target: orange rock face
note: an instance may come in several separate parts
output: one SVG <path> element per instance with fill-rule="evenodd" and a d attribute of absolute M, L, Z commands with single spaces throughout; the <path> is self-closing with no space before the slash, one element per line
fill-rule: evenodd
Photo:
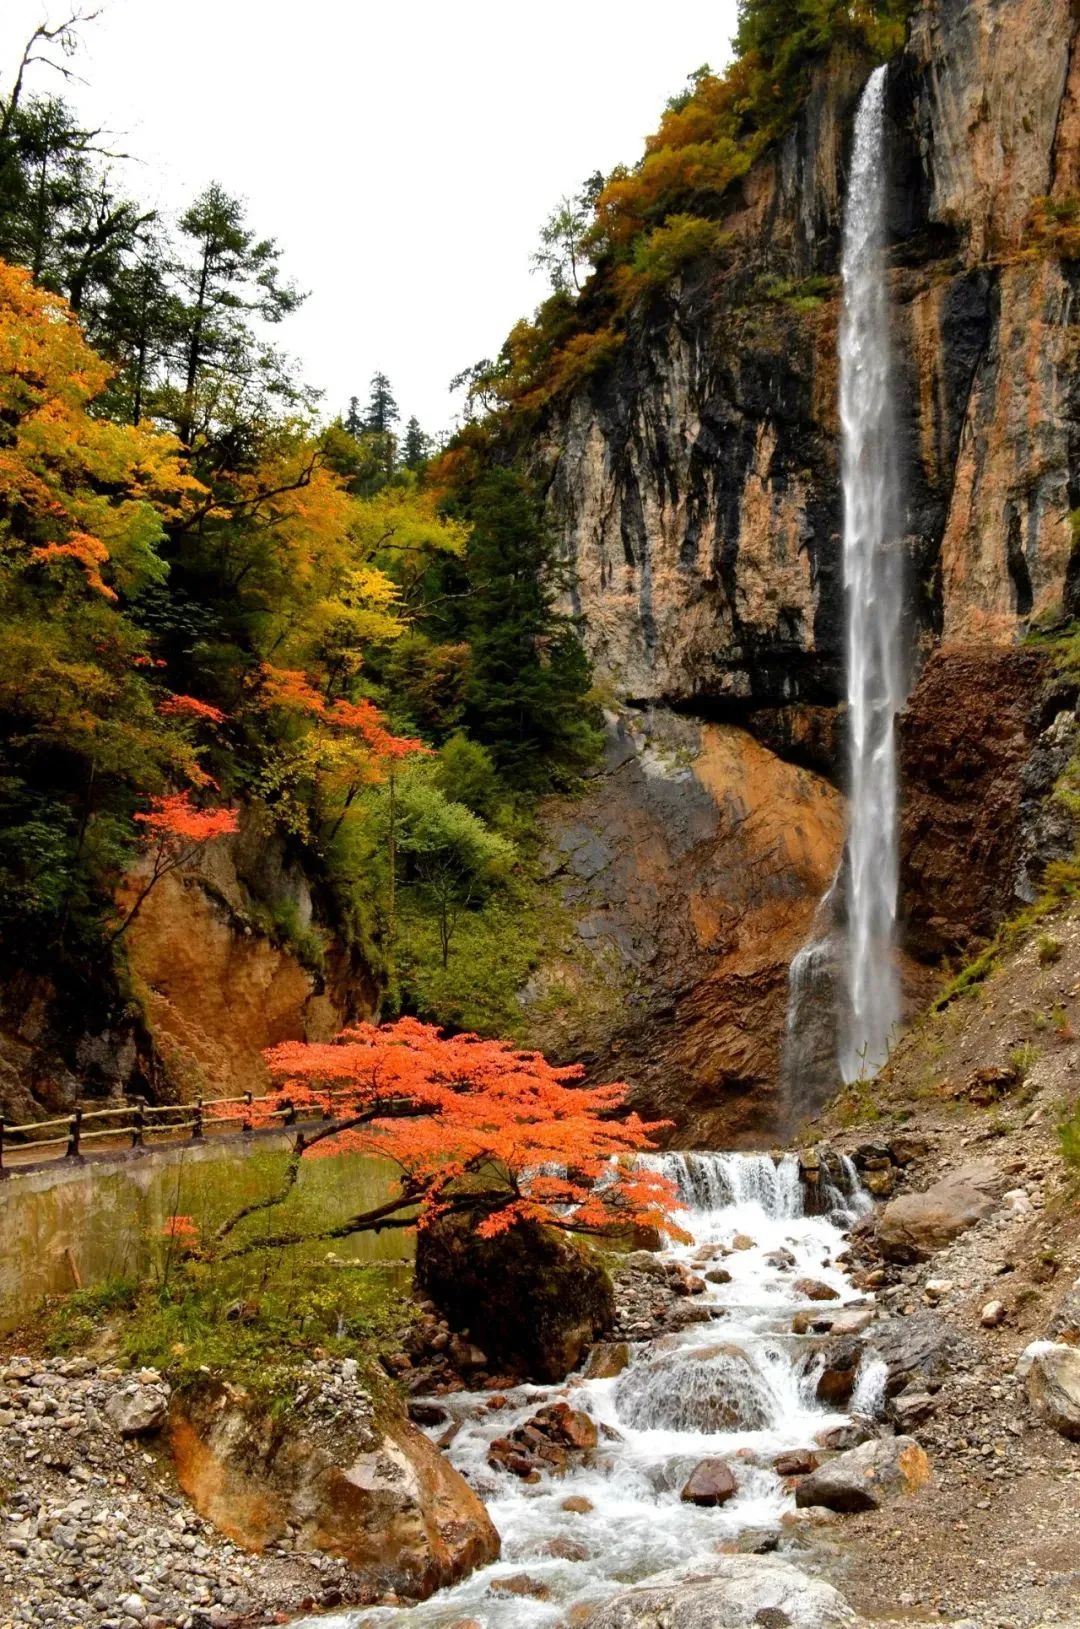
<path fill-rule="evenodd" d="M 790 960 L 807 936 L 816 905 L 837 865 L 842 839 L 841 798 L 827 781 L 776 756 L 741 728 L 718 724 L 697 726 L 667 714 L 629 715 L 611 727 L 607 768 L 583 799 L 549 809 L 547 864 L 565 905 L 564 942 L 543 966 L 527 992 L 532 1038 L 564 1055 L 587 1057 L 597 1073 L 628 1079 L 641 1112 L 674 1120 L 679 1143 L 719 1146 L 762 1138 L 777 1121 L 776 1091 Z"/>
<path fill-rule="evenodd" d="M 199 1512 L 238 1545 L 257 1552 L 283 1535 L 289 1523 L 297 1528 L 303 1545 L 338 1557 L 378 1588 L 422 1599 L 499 1557 L 499 1537 L 477 1495 L 424 1435 L 402 1418 L 359 1433 L 336 1417 L 330 1429 L 283 1425 L 254 1409 L 243 1397 L 221 1390 L 175 1411 L 170 1437 L 180 1485 Z"/>

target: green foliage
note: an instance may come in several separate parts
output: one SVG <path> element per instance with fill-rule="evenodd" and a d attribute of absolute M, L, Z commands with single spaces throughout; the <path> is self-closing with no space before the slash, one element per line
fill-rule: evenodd
<path fill-rule="evenodd" d="M 1021 1083 L 1026 1081 L 1039 1055 L 1038 1047 L 1031 1043 L 1025 1043 L 1011 1051 L 1008 1056 L 1008 1060 L 1017 1080 Z"/>
<path fill-rule="evenodd" d="M 1039 937 L 1036 947 L 1037 958 L 1040 966 L 1050 966 L 1060 960 L 1063 948 L 1060 940 L 1049 934 L 1044 934 Z"/>
<path fill-rule="evenodd" d="M 662 286 L 672 281 L 687 263 L 714 251 L 726 238 L 715 222 L 686 214 L 675 214 L 668 217 L 663 224 L 635 244 L 632 264 L 634 273 L 642 290 Z"/>
<path fill-rule="evenodd" d="M 136 1307 L 140 1288 L 134 1280 L 124 1277 L 108 1278 L 96 1286 L 74 1292 L 49 1309 L 45 1323 L 45 1344 L 50 1355 L 60 1355 L 92 1344 L 100 1335 L 103 1325 L 115 1315 L 129 1313 Z"/>
<path fill-rule="evenodd" d="M 463 568 L 469 591 L 462 601 L 461 629 L 471 649 L 463 720 L 471 735 L 487 748 L 499 772 L 511 786 L 537 792 L 568 785 L 597 759 L 600 743 L 598 710 L 589 702 L 589 667 L 572 622 L 554 609 L 560 578 L 556 554 L 537 491 L 527 477 L 506 469 L 486 470 L 456 494 L 455 509 L 472 529 Z"/>

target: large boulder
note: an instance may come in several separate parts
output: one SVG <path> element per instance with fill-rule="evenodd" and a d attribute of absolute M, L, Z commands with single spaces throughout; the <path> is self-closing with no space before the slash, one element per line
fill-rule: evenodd
<path fill-rule="evenodd" d="M 799 1507 L 822 1506 L 839 1512 L 848 1513 L 874 1509 L 900 1496 L 917 1492 L 929 1482 L 930 1464 L 925 1453 L 912 1438 L 890 1437 L 871 1440 L 837 1456 L 806 1476 L 796 1488 L 796 1502 Z"/>
<path fill-rule="evenodd" d="M 705 1507 L 714 1507 L 725 1503 L 737 1494 L 738 1484 L 730 1467 L 723 1459 L 710 1458 L 702 1461 L 695 1467 L 681 1492 L 682 1501 Z"/>
<path fill-rule="evenodd" d="M 885 1392 L 890 1397 L 910 1388 L 934 1390 L 938 1388 L 953 1367 L 960 1342 L 938 1313 L 927 1311 L 900 1318 L 884 1319 L 875 1324 L 868 1343 L 870 1350 L 885 1362 L 887 1370 Z"/>
<path fill-rule="evenodd" d="M 353 1385 L 326 1390 L 315 1370 L 307 1384 L 296 1381 L 298 1401 L 285 1422 L 239 1389 L 214 1382 L 172 1404 L 171 1441 L 179 1484 L 199 1513 L 246 1550 L 261 1551 L 293 1531 L 299 1548 L 319 1550 L 342 1559 L 374 1589 L 423 1598 L 499 1558 L 499 1535 L 476 1494 L 424 1434 L 387 1404 L 378 1419 L 365 1393 Z"/>
<path fill-rule="evenodd" d="M 1017 1371 L 1025 1383 L 1029 1402 L 1044 1422 L 1063 1435 L 1074 1440 L 1080 1439 L 1080 1353 L 1075 1346 L 1058 1342 L 1040 1341 L 1029 1346 L 1021 1356 Z"/>
<path fill-rule="evenodd" d="M 586 1620 L 586 1629 L 718 1629 L 756 1629 L 774 1624 L 785 1629 L 847 1629 L 857 1623 L 856 1615 L 838 1591 L 822 1580 L 810 1577 L 779 1557 L 732 1555 L 710 1563 L 707 1576 L 682 1577 L 666 1573 L 605 1603 Z"/>
<path fill-rule="evenodd" d="M 418 1287 L 433 1301 L 454 1330 L 468 1333 L 495 1366 L 544 1382 L 558 1382 L 578 1367 L 592 1343 L 607 1333 L 615 1320 L 615 1305 L 610 1277 L 600 1263 L 582 1246 L 553 1231 L 531 1223 L 519 1224 L 489 1240 L 480 1238 L 468 1217 L 453 1217 L 423 1229 L 418 1236 L 416 1274 Z"/>
<path fill-rule="evenodd" d="M 925 1260 L 994 1211 L 997 1203 L 992 1195 L 969 1181 L 946 1178 L 921 1193 L 904 1195 L 886 1205 L 877 1220 L 876 1235 L 879 1248 L 887 1259 L 898 1262 L 916 1262 Z"/>
<path fill-rule="evenodd" d="M 105 1405 L 105 1414 L 121 1438 L 129 1439 L 154 1435 L 166 1425 L 169 1415 L 169 1389 L 157 1382 L 145 1383 L 137 1381 L 128 1384 L 110 1396 Z"/>

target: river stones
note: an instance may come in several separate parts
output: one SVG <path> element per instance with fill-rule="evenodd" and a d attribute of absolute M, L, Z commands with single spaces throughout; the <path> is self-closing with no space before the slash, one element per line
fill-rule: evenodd
<path fill-rule="evenodd" d="M 555 1403 L 542 1408 L 522 1425 L 507 1435 L 491 1442 L 488 1452 L 488 1463 L 493 1468 L 506 1470 L 525 1480 L 536 1480 L 541 1472 L 561 1474 L 567 1470 L 572 1458 L 589 1452 L 597 1446 L 598 1432 L 595 1422 L 585 1413 L 571 1409 L 566 1403 Z"/>
<path fill-rule="evenodd" d="M 839 1300 L 839 1292 L 823 1282 L 808 1278 L 801 1278 L 796 1280 L 793 1286 L 795 1293 L 815 1302 Z"/>
<path fill-rule="evenodd" d="M 777 1556 L 721 1556 L 708 1566 L 708 1575 L 688 1579 L 669 1573 L 619 1595 L 599 1608 L 586 1621 L 586 1629 L 654 1629 L 661 1623 L 665 1629 L 757 1629 L 773 1625 L 788 1629 L 848 1629 L 858 1623 L 855 1614 L 839 1592 L 824 1581 L 811 1577 Z"/>
<path fill-rule="evenodd" d="M 697 1465 L 681 1491 L 681 1499 L 685 1502 L 704 1507 L 712 1507 L 724 1504 L 736 1495 L 738 1486 L 734 1473 L 723 1459 L 707 1458 Z"/>
<path fill-rule="evenodd" d="M 900 1496 L 916 1493 L 930 1480 L 930 1463 L 924 1451 L 909 1436 L 870 1440 L 838 1456 L 802 1479 L 796 1490 L 796 1502 L 799 1507 L 820 1506 L 843 1513 L 852 1513 L 876 1508 Z"/>
<path fill-rule="evenodd" d="M 783 1477 L 807 1475 L 817 1469 L 820 1463 L 819 1456 L 809 1449 L 796 1449 L 781 1454 L 773 1460 L 773 1468 L 777 1474 Z"/>

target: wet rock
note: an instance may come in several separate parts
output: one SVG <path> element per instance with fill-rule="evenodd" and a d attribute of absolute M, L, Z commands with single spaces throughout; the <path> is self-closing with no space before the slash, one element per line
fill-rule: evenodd
<path fill-rule="evenodd" d="M 709 1458 L 700 1462 L 695 1468 L 681 1491 L 681 1499 L 685 1502 L 705 1507 L 712 1507 L 724 1504 L 736 1495 L 738 1486 L 734 1473 L 724 1460 L 717 1458 Z"/>
<path fill-rule="evenodd" d="M 796 1490 L 796 1502 L 799 1507 L 818 1505 L 843 1513 L 874 1509 L 898 1497 L 918 1492 L 930 1479 L 930 1464 L 925 1452 L 909 1437 L 876 1438 L 839 1455 L 802 1480 Z"/>
<path fill-rule="evenodd" d="M 1080 1440 L 1080 1351 L 1071 1345 L 1044 1341 L 1031 1344 L 1022 1354 L 1017 1366 L 1017 1375 L 1024 1380 L 1029 1402 L 1040 1418 L 1060 1434 L 1074 1440 Z"/>
<path fill-rule="evenodd" d="M 442 1405 L 428 1401 L 414 1401 L 408 1404 L 408 1416 L 413 1423 L 423 1428 L 432 1428 L 449 1424 L 451 1417 L 448 1410 Z"/>
<path fill-rule="evenodd" d="M 818 1468 L 821 1460 L 813 1451 L 806 1449 L 788 1451 L 776 1457 L 773 1462 L 773 1468 L 777 1474 L 783 1477 L 806 1475 Z"/>
<path fill-rule="evenodd" d="M 590 1514 L 594 1508 L 592 1501 L 582 1495 L 575 1495 L 562 1500 L 560 1507 L 565 1512 L 577 1514 Z"/>
<path fill-rule="evenodd" d="M 740 1346 L 725 1344 L 688 1350 L 658 1352 L 629 1369 L 617 1383 L 615 1398 L 619 1419 L 632 1428 L 711 1432 L 760 1429 L 770 1421 L 772 1404 L 768 1388 L 749 1356 Z"/>
<path fill-rule="evenodd" d="M 793 1288 L 795 1292 L 815 1302 L 828 1301 L 839 1299 L 839 1292 L 823 1282 L 807 1278 L 801 1278 L 795 1281 Z"/>
<path fill-rule="evenodd" d="M 585 1376 L 590 1379 L 604 1379 L 616 1377 L 624 1371 L 630 1362 L 630 1349 L 628 1344 L 624 1342 L 611 1343 L 603 1342 L 593 1347 L 587 1360 L 584 1371 Z"/>
<path fill-rule="evenodd" d="M 708 1567 L 708 1576 L 681 1577 L 668 1573 L 619 1595 L 593 1613 L 587 1621 L 587 1629 L 700 1629 L 845 1629 L 856 1624 L 855 1614 L 837 1590 L 823 1581 L 809 1576 L 777 1556 L 721 1556 Z"/>
<path fill-rule="evenodd" d="M 490 1587 L 493 1594 L 535 1599 L 541 1601 L 549 1601 L 551 1592 L 547 1585 L 524 1573 L 493 1580 Z"/>
<path fill-rule="evenodd" d="M 105 1404 L 105 1414 L 120 1436 L 126 1438 L 144 1437 L 158 1433 L 167 1423 L 169 1411 L 169 1392 L 162 1385 L 133 1383 L 114 1393 Z"/>
<path fill-rule="evenodd" d="M 852 1395 L 863 1354 L 862 1344 L 856 1338 L 845 1338 L 830 1343 L 826 1349 L 825 1364 L 817 1383 L 816 1394 L 819 1401 L 834 1406 L 839 1407 L 847 1403 Z"/>
<path fill-rule="evenodd" d="M 667 1275 L 676 1294 L 682 1296 L 695 1296 L 705 1292 L 706 1284 L 703 1278 L 689 1270 L 682 1262 L 669 1262 L 667 1266 Z"/>
<path fill-rule="evenodd" d="M 878 1246 L 886 1259 L 899 1262 L 916 1262 L 925 1260 L 962 1233 L 990 1215 L 995 1208 L 994 1198 L 971 1182 L 950 1178 L 933 1185 L 922 1193 L 905 1195 L 890 1202 L 877 1219 L 876 1235 Z"/>
<path fill-rule="evenodd" d="M 754 1240 L 747 1235 L 742 1233 L 736 1233 L 731 1242 L 731 1248 L 736 1251 L 746 1251 L 755 1248 Z"/>
<path fill-rule="evenodd" d="M 853 1336 L 861 1334 L 875 1322 L 876 1314 L 872 1308 L 851 1308 L 839 1311 L 832 1315 L 830 1330 L 834 1336 Z"/>
<path fill-rule="evenodd" d="M 543 1555 L 576 1563 L 588 1560 L 592 1552 L 587 1545 L 564 1536 L 557 1536 L 543 1545 Z"/>
<path fill-rule="evenodd" d="M 877 1434 L 870 1422 L 863 1420 L 852 1420 L 842 1425 L 824 1429 L 816 1435 L 815 1440 L 821 1447 L 830 1452 L 841 1452 L 852 1449 L 868 1441 L 876 1439 Z"/>
<path fill-rule="evenodd" d="M 780 1270 L 790 1270 L 796 1266 L 796 1258 L 790 1250 L 782 1247 L 766 1254 L 764 1258 L 766 1263 Z"/>
<path fill-rule="evenodd" d="M 721 1268 L 714 1268 L 705 1272 L 704 1276 L 707 1283 L 715 1285 L 723 1285 L 732 1282 L 732 1275 L 728 1270 Z"/>

